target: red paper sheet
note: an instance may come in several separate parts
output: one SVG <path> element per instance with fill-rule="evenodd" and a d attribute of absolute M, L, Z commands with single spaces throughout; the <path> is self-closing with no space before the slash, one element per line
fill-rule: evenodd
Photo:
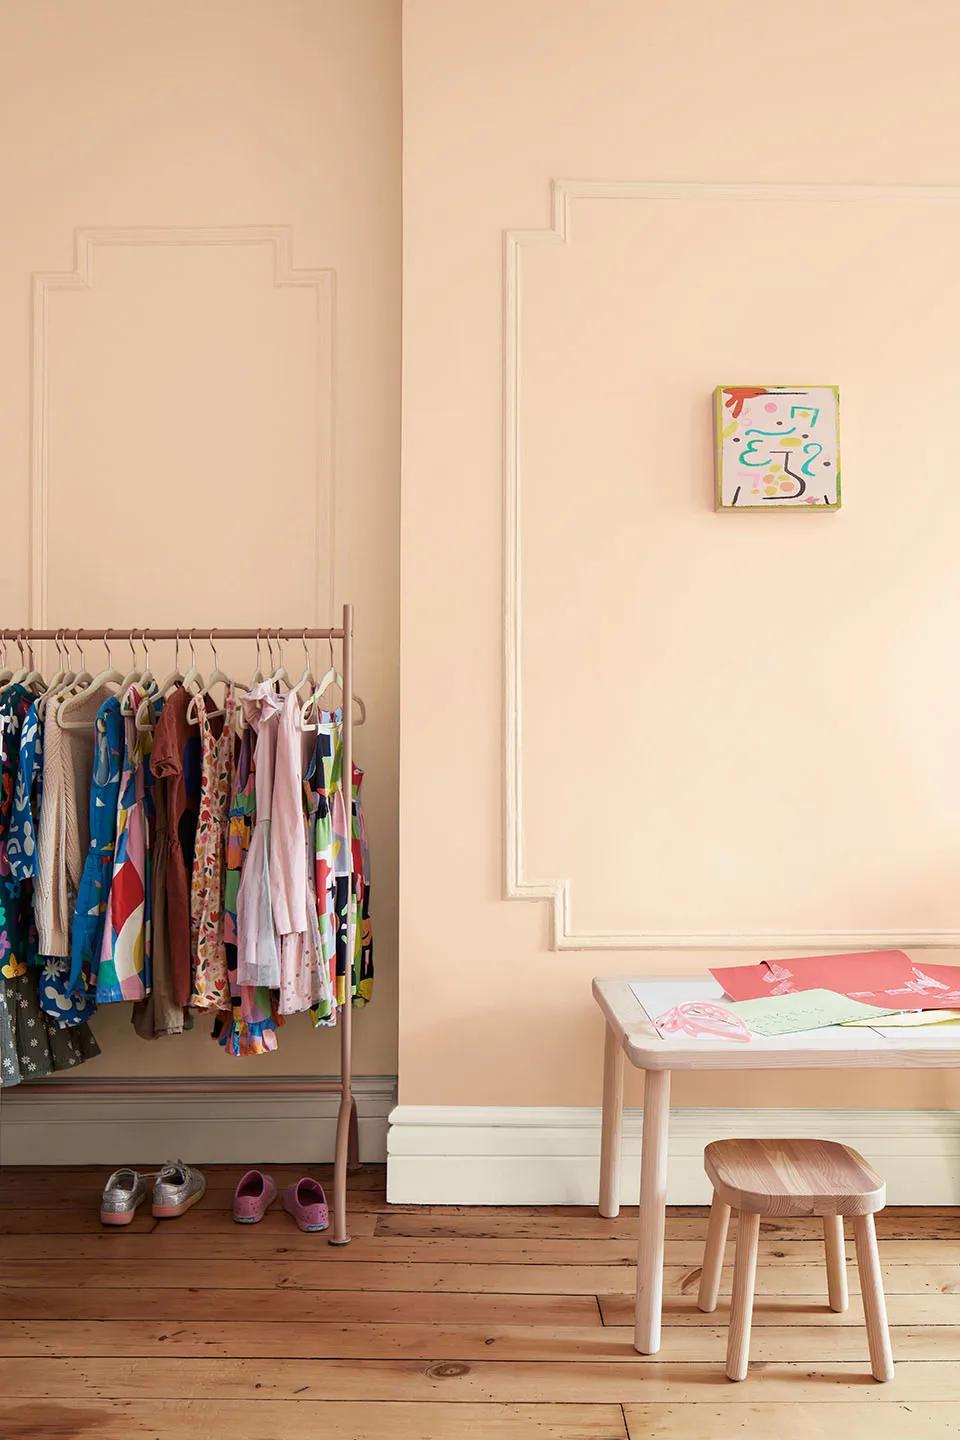
<path fill-rule="evenodd" d="M 753 966 L 719 967 L 710 971 L 731 998 L 737 1001 L 819 988 L 831 990 L 857 1000 L 889 1009 L 916 1010 L 931 1008 L 960 1008 L 960 967 L 913 962 L 902 950 L 852 953 L 765 961 Z"/>

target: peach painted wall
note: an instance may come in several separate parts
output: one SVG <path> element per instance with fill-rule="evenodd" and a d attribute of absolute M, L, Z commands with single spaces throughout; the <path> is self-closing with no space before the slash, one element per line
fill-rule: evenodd
<path fill-rule="evenodd" d="M 951 461 L 958 390 L 960 197 L 903 191 L 958 182 L 960 100 L 953 74 L 960 22 L 949 0 L 920 0 L 905 16 L 863 0 L 676 5 L 617 0 L 562 6 L 550 0 L 407 0 L 404 9 L 404 364 L 402 522 L 401 1101 L 408 1104 L 577 1105 L 598 1102 L 600 1027 L 588 990 L 594 973 L 691 972 L 764 954 L 933 938 L 937 959 L 960 956 L 959 652 L 956 642 L 960 500 Z M 716 383 L 797 381 L 841 386 L 844 508 L 839 514 L 714 515 L 710 395 Z M 947 1075 L 683 1079 L 678 1103 L 955 1106 L 960 1089 Z M 504 286 L 516 272 L 515 368 L 504 381 Z M 560 949 L 548 901 L 506 898 L 507 892 L 566 896 Z M 551 204 L 551 181 L 574 182 Z"/>
<path fill-rule="evenodd" d="M 326 623 L 346 598 L 356 605 L 357 687 L 367 703 L 368 725 L 357 734 L 374 852 L 378 974 L 376 1000 L 356 1023 L 356 1070 L 390 1075 L 396 1068 L 400 186 L 400 9 L 398 0 L 166 0 L 161 4 L 108 0 L 13 0 L 0 17 L 0 119 L 4 222 L 0 236 L 0 452 L 3 458 L 3 557 L 0 590 L 5 625 L 25 623 L 41 611 L 50 625 L 288 625 Z M 78 1075 L 331 1073 L 338 1066 L 335 1036 L 299 1017 L 284 1029 L 278 1054 L 239 1066 L 210 1042 L 208 1022 L 180 1040 L 148 1044 L 133 1036 L 127 1006 L 102 1010 L 94 1025 L 105 1053 Z M 31 330 L 31 275 L 45 274 L 46 330 Z M 220 658 L 242 675 L 253 671 L 253 651 L 223 645 Z M 31 502 L 46 498 L 31 564 Z M 298 674 L 303 654 L 295 644 L 286 654 Z M 31 430 L 31 383 L 39 396 Z"/>

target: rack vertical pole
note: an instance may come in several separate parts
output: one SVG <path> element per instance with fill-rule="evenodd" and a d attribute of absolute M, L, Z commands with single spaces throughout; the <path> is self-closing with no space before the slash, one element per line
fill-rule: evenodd
<path fill-rule="evenodd" d="M 341 785 L 345 816 L 348 877 L 346 904 L 346 954 L 345 999 L 339 1016 L 340 1038 L 341 1096 L 337 1121 L 334 1176 L 334 1223 L 330 1243 L 334 1245 L 346 1245 L 351 1239 L 347 1229 L 347 1207 L 346 1184 L 351 1145 L 351 1134 L 355 1126 L 352 1086 L 352 1011 L 354 934 L 353 915 L 354 880 L 353 867 L 353 810 L 352 799 L 353 755 L 353 606 L 346 603 L 343 608 L 342 675 L 343 718 L 342 723 L 342 762 Z"/>

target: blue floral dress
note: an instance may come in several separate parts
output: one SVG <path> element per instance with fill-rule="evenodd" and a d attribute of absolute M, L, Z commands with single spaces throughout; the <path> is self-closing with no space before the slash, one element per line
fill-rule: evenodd
<path fill-rule="evenodd" d="M 99 1047 L 85 1023 L 66 1030 L 42 1013 L 39 995 L 43 958 L 37 954 L 37 937 L 33 919 L 32 880 L 15 873 L 26 860 L 22 843 L 24 815 L 18 815 L 19 826 L 13 826 L 13 856 L 9 851 L 20 765 L 20 748 L 28 716 L 36 698 L 21 686 L 12 686 L 0 695 L 0 733 L 3 754 L 0 764 L 0 1084 L 5 1087 L 61 1069 L 70 1068 L 99 1053 Z"/>

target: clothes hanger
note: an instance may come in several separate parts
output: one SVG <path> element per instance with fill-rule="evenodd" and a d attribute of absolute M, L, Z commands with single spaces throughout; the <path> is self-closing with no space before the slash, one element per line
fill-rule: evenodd
<path fill-rule="evenodd" d="M 204 685 L 203 676 L 197 665 L 194 643 L 194 632 L 192 629 L 186 633 L 192 662 L 182 680 L 183 687 L 193 694 L 203 691 Z"/>
<path fill-rule="evenodd" d="M 107 659 L 107 667 L 61 701 L 56 717 L 60 728 L 69 731 L 93 730 L 94 720 L 71 721 L 67 718 L 83 701 L 98 690 L 112 684 L 120 688 L 125 677 L 113 665 L 106 631 L 102 639 Z"/>
<path fill-rule="evenodd" d="M 60 668 L 51 681 L 49 685 L 38 698 L 37 708 L 38 718 L 42 716 L 45 710 L 47 702 L 51 696 L 68 689 L 73 683 L 76 677 L 74 672 L 70 667 L 70 656 L 66 642 L 64 630 L 59 630 L 56 634 L 54 641 L 57 651 Z"/>
<path fill-rule="evenodd" d="M 175 647 L 174 668 L 158 685 L 157 690 L 158 694 L 165 696 L 177 686 L 184 683 L 185 677 L 180 668 L 180 658 L 179 654 L 181 638 L 179 628 L 175 635 Z"/>
<path fill-rule="evenodd" d="M 272 674 L 268 677 L 268 682 L 276 688 L 282 683 L 291 688 L 290 678 L 286 669 L 282 662 L 283 658 L 279 629 L 277 629 L 276 634 L 279 664 Z M 266 633 L 268 645 L 271 651 L 271 661 L 272 659 L 272 648 L 269 629 Z"/>
<path fill-rule="evenodd" d="M 186 711 L 187 724 L 199 724 L 199 703 L 202 698 L 208 696 L 212 697 L 212 688 L 218 684 L 223 684 L 225 698 L 234 681 L 221 668 L 212 633 L 208 638 L 214 661 L 214 669 L 201 690 L 195 692 Z M 225 713 L 224 708 L 213 708 L 206 711 L 208 719 Z"/>
<path fill-rule="evenodd" d="M 38 686 L 42 689 L 46 689 L 46 684 L 41 673 L 34 668 L 33 652 L 25 631 L 19 631 L 17 638 L 17 645 L 20 652 L 21 664 L 20 668 L 11 673 L 0 689 L 0 694 L 4 693 L 14 686 L 21 685 L 26 688 L 36 690 Z"/>
<path fill-rule="evenodd" d="M 4 686 L 9 680 L 13 672 L 12 668 L 7 665 L 7 640 L 3 639 L 0 643 L 2 646 L 2 668 L 0 668 L 0 687 Z"/>
<path fill-rule="evenodd" d="M 251 690 L 257 685 L 263 683 L 265 678 L 262 666 L 262 659 L 261 646 L 262 632 L 258 629 L 256 633 L 256 669 L 252 680 L 250 684 L 247 688 Z"/>
<path fill-rule="evenodd" d="M 30 669 L 23 683 L 26 688 L 36 690 L 38 686 L 41 692 L 47 688 L 46 683 L 40 671 L 35 668 L 34 658 L 32 645 L 29 639 L 27 641 L 27 652 L 29 657 Z"/>
<path fill-rule="evenodd" d="M 304 670 L 296 682 L 290 682 L 290 689 L 298 693 L 306 683 L 310 686 L 308 691 L 312 692 L 316 684 L 312 662 L 307 645 L 306 636 L 306 627 L 302 635 L 302 643 L 305 660 Z"/>
<path fill-rule="evenodd" d="M 319 721 L 313 724 L 308 723 L 307 718 L 312 706 L 316 714 L 320 710 L 319 702 L 327 690 L 336 684 L 343 692 L 343 678 L 341 673 L 336 669 L 333 648 L 332 636 L 327 638 L 330 652 L 330 667 L 322 677 L 301 707 L 301 728 L 306 731 L 316 731 L 319 727 Z M 361 697 L 355 693 L 353 698 L 357 706 L 358 716 L 354 723 L 358 726 L 366 722 L 366 707 Z"/>
<path fill-rule="evenodd" d="M 60 668 L 55 674 L 41 699 L 45 699 L 49 694 L 71 683 L 74 677 L 73 673 L 69 668 L 69 656 L 64 643 L 64 630 L 58 630 L 54 638 L 54 643 L 56 647 L 58 663 Z"/>
<path fill-rule="evenodd" d="M 120 687 L 121 701 L 121 713 L 125 715 L 139 714 L 142 701 L 154 698 L 157 692 L 157 682 L 149 664 L 149 655 L 145 637 L 145 630 L 141 630 L 141 643 L 143 647 L 143 661 L 142 666 L 138 659 L 135 646 L 136 631 L 132 629 L 128 639 L 130 646 L 134 669 L 126 675 Z M 135 711 L 131 708 L 133 694 L 138 697 Z"/>
<path fill-rule="evenodd" d="M 65 684 L 61 690 L 61 697 L 65 697 L 69 694 L 73 693 L 89 683 L 92 677 L 86 665 L 85 653 L 79 637 L 79 633 L 75 632 L 73 642 L 77 649 L 79 669 L 69 684 Z"/>
<path fill-rule="evenodd" d="M 0 696 L 14 686 L 23 682 L 29 672 L 26 662 L 26 657 L 23 640 L 23 632 L 18 630 L 16 642 L 20 657 L 20 666 L 11 672 L 0 689 Z"/>
<path fill-rule="evenodd" d="M 136 712 L 135 727 L 139 733 L 151 732 L 153 728 L 153 706 L 158 699 L 164 698 L 178 686 L 183 684 L 185 678 L 180 669 L 180 633 L 177 629 L 175 636 L 175 645 L 174 668 L 162 681 L 155 683 L 155 688 L 151 688 L 141 701 Z M 146 673 L 152 678 L 148 661 L 148 669 Z"/>

